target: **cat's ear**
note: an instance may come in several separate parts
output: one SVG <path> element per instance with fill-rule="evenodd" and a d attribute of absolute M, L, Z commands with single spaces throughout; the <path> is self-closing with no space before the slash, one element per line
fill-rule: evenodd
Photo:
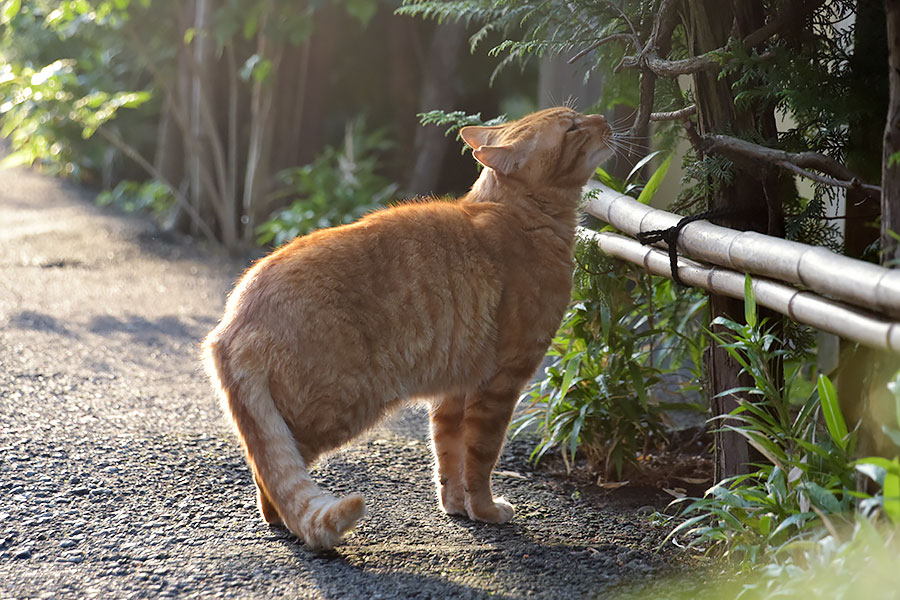
<path fill-rule="evenodd" d="M 481 146 L 490 145 L 495 135 L 502 127 L 500 126 L 467 126 L 460 129 L 460 135 L 467 144 L 474 149 L 480 148 Z"/>
<path fill-rule="evenodd" d="M 517 169 L 518 165 L 514 148 L 510 145 L 496 146 L 484 145 L 474 151 L 473 155 L 479 163 L 500 173 L 506 175 Z"/>

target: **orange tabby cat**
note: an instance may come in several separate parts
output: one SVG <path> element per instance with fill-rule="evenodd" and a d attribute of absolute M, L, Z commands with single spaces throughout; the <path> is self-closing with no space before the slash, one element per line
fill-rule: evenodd
<path fill-rule="evenodd" d="M 570 299 L 573 241 L 581 189 L 600 162 L 609 156 L 610 129 L 602 115 L 585 116 L 566 108 L 553 108 L 498 127 L 464 127 L 460 133 L 484 169 L 469 193 L 459 200 L 410 203 L 373 213 L 353 224 L 322 230 L 294 240 L 250 268 L 230 295 L 222 321 L 204 340 L 205 365 L 241 438 L 258 490 L 259 509 L 268 523 L 282 523 L 312 548 L 331 549 L 366 511 L 358 493 L 339 499 L 323 492 L 311 479 L 307 469 L 318 457 L 347 443 L 401 403 L 414 399 L 429 400 L 436 479 L 441 506 L 446 513 L 501 524 L 513 517 L 512 505 L 492 495 L 490 477 L 519 393 L 540 364 Z"/>

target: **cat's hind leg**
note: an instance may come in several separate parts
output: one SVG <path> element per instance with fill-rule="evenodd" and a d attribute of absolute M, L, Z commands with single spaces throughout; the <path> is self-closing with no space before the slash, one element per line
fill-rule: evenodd
<path fill-rule="evenodd" d="M 448 514 L 467 516 L 463 475 L 463 462 L 465 451 L 463 440 L 462 422 L 464 411 L 465 396 L 449 396 L 435 401 L 430 410 L 430 423 L 432 447 L 435 458 L 435 483 L 442 509 Z"/>
<path fill-rule="evenodd" d="M 261 514 L 266 522 L 271 525 L 282 525 L 283 521 L 276 508 L 270 499 L 264 488 L 262 483 L 258 476 L 254 472 L 254 480 L 257 490 L 257 504 Z"/>
<path fill-rule="evenodd" d="M 261 511 L 267 520 L 274 515 L 279 515 L 287 528 L 314 549 L 326 550 L 334 547 L 365 513 L 363 498 L 355 493 L 340 499 L 324 493 L 311 479 L 304 459 L 291 432 L 277 408 L 269 390 L 268 376 L 258 371 L 232 367 L 228 357 L 213 343 L 207 342 L 208 369 L 214 381 L 219 382 L 226 410 L 230 413 L 243 444 L 247 459 L 258 485 Z"/>

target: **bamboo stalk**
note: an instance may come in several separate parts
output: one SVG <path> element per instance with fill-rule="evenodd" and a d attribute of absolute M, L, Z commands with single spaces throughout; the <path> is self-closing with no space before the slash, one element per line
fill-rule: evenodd
<path fill-rule="evenodd" d="M 807 291 L 802 291 L 772 280 L 761 278 L 753 278 L 752 289 L 757 302 L 797 321 L 860 343 L 867 346 L 900 353 L 900 324 Z M 668 254 L 621 235 L 607 232 L 600 233 L 579 227 L 579 236 L 597 243 L 604 252 L 618 259 L 627 261 L 640 266 L 652 274 L 671 278 Z M 706 266 L 691 260 L 679 258 L 679 273 L 684 282 L 718 294 L 740 299 L 744 297 L 744 274 L 730 269 Z"/>
<path fill-rule="evenodd" d="M 679 237 L 679 248 L 692 258 L 736 271 L 748 273 L 807 287 L 820 295 L 829 297 L 895 318 L 900 318 L 900 270 L 889 269 L 837 254 L 821 247 L 814 247 L 753 232 L 742 232 L 700 221 L 686 224 Z M 588 213 L 631 235 L 642 232 L 672 227 L 680 220 L 680 216 L 647 206 L 592 181 L 594 197 L 585 208 Z"/>

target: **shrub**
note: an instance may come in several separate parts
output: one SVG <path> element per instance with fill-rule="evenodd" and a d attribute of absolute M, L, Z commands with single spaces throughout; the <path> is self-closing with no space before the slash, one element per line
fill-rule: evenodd
<path fill-rule="evenodd" d="M 527 405 L 514 422 L 515 433 L 536 425 L 541 437 L 531 457 L 538 461 L 550 448 L 561 447 L 566 463 L 580 447 L 594 464 L 604 465 L 608 476 L 614 472 L 620 479 L 625 464 L 638 465 L 638 456 L 665 437 L 664 412 L 669 408 L 686 409 L 686 404 L 670 405 L 655 397 L 653 389 L 663 383 L 662 374 L 668 374 L 665 383 L 675 385 L 683 390 L 696 389 L 698 378 L 693 370 L 700 362 L 702 343 L 694 332 L 697 326 L 696 316 L 705 309 L 706 301 L 697 291 L 679 291 L 671 281 L 649 275 L 641 269 L 614 260 L 602 254 L 592 242 L 578 244 L 573 306 L 566 315 L 548 355 L 549 362 L 544 375 L 523 397 Z"/>
<path fill-rule="evenodd" d="M 347 124 L 344 147 L 340 148 L 327 147 L 311 164 L 282 171 L 277 176 L 283 187 L 275 194 L 275 198 L 296 198 L 288 207 L 275 212 L 270 219 L 257 228 L 258 243 L 278 246 L 296 237 L 317 229 L 352 222 L 364 214 L 383 206 L 393 198 L 398 186 L 378 174 L 379 154 L 390 147 L 381 132 L 363 133 L 363 121 L 359 120 Z"/>

